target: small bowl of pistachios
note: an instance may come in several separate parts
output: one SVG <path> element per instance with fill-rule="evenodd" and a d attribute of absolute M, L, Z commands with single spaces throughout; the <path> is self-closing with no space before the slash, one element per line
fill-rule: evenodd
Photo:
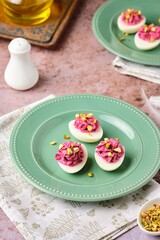
<path fill-rule="evenodd" d="M 160 235 L 160 198 L 157 198 L 150 200 L 145 203 L 141 208 L 139 211 L 137 218 L 137 221 L 138 225 L 143 232 L 150 235 L 155 236 L 156 236 Z"/>

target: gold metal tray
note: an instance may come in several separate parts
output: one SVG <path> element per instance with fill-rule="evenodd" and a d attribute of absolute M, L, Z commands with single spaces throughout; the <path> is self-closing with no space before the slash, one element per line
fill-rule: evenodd
<path fill-rule="evenodd" d="M 2 5 L 0 3 L 0 37 L 7 39 L 12 39 L 18 37 L 22 37 L 26 39 L 33 45 L 35 45 L 48 48 L 52 48 L 56 46 L 61 35 L 66 26 L 70 19 L 77 5 L 78 1 L 79 0 L 55 0 L 53 3 L 52 8 L 51 15 L 47 21 L 42 24 L 35 26 L 23 26 L 15 24 L 7 19 L 4 14 L 3 11 Z"/>

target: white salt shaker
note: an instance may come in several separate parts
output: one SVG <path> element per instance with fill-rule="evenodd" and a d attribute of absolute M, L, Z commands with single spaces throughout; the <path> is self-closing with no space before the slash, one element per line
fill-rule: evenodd
<path fill-rule="evenodd" d="M 31 46 L 27 40 L 23 38 L 16 38 L 12 40 L 8 46 L 8 50 L 9 50 L 11 56 L 7 66 L 4 73 L 4 78 L 6 82 L 10 87 L 15 89 L 18 90 L 26 90 L 31 88 L 37 83 L 39 76 L 39 74 L 35 66 L 32 62 L 30 55 Z"/>

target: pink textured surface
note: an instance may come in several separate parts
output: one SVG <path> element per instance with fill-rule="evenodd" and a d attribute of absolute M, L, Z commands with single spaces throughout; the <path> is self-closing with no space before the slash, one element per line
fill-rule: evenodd
<path fill-rule="evenodd" d="M 142 100 L 140 91 L 143 86 L 148 96 L 155 95 L 160 95 L 160 90 L 159 85 L 144 81 L 134 77 L 121 75 L 112 68 L 112 60 L 116 57 L 100 45 L 95 38 L 92 32 L 91 25 L 93 15 L 95 11 L 105 0 L 100 0 L 84 1 L 80 0 L 80 3 L 71 22 L 64 33 L 57 49 L 53 50 L 49 50 L 36 47 L 32 47 L 31 54 L 32 59 L 39 71 L 40 75 L 40 79 L 37 85 L 33 88 L 27 91 L 17 91 L 8 87 L 4 81 L 3 73 L 10 57 L 7 47 L 8 47 L 9 41 L 0 38 L 0 94 L 1 98 L 0 109 L 0 116 L 18 108 L 52 94 L 58 96 L 67 94 L 86 93 L 92 93 L 115 97 L 128 102 L 141 109 L 143 109 L 144 102 Z M 5 214 L 0 209 L 0 240 L 20 240 L 24 239 L 13 225 Z M 158 239 L 153 237 L 149 237 L 145 235 L 136 227 L 117 239 L 122 240 L 130 239 L 135 240 L 145 240 Z"/>

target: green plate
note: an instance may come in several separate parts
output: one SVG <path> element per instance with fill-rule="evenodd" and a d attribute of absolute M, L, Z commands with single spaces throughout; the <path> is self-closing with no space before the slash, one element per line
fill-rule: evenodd
<path fill-rule="evenodd" d="M 32 184 L 43 191 L 51 194 L 60 198 L 81 201 L 96 201 L 117 198 L 132 192 L 144 185 L 155 175 L 160 167 L 160 134 L 158 129 L 152 121 L 143 113 L 131 105 L 122 101 L 109 97 L 98 95 L 68 95 L 63 97 L 59 97 L 40 104 L 29 111 L 21 118 L 12 131 L 10 142 L 10 150 L 13 162 L 21 174 Z M 70 120 L 74 119 L 76 113 L 92 112 L 99 121 L 104 131 L 104 137 L 118 137 L 127 150 L 123 164 L 116 170 L 112 172 L 106 172 L 99 168 L 94 159 L 94 151 L 97 143 L 85 143 L 88 150 L 89 156 L 87 163 L 81 171 L 75 174 L 70 174 L 63 171 L 53 157 L 58 150 L 59 144 L 65 141 L 64 134 L 70 135 L 73 142 L 77 140 L 71 136 L 68 128 L 68 124 Z M 87 172 L 92 172 L 94 177 L 88 177 Z M 51 145 L 50 141 L 56 141 L 57 145 Z"/>
<path fill-rule="evenodd" d="M 106 48 L 115 54 L 121 57 L 134 62 L 143 63 L 141 64 L 160 66 L 160 46 L 156 48 L 149 51 L 144 51 L 137 49 L 134 43 L 134 34 L 126 36 L 118 29 L 117 24 L 117 19 L 120 14 L 128 8 L 138 9 L 141 10 L 143 15 L 146 16 L 147 22 L 148 24 L 153 23 L 156 25 L 159 25 L 158 20 L 160 17 L 160 12 L 159 10 L 160 4 L 159 0 L 151 0 L 153 1 L 147 0 L 143 1 L 135 0 L 125 1 L 127 0 L 110 0 L 100 6 L 94 15 L 92 25 L 93 32 L 98 41 Z M 121 36 L 126 39 L 124 41 L 120 41 Z"/>

